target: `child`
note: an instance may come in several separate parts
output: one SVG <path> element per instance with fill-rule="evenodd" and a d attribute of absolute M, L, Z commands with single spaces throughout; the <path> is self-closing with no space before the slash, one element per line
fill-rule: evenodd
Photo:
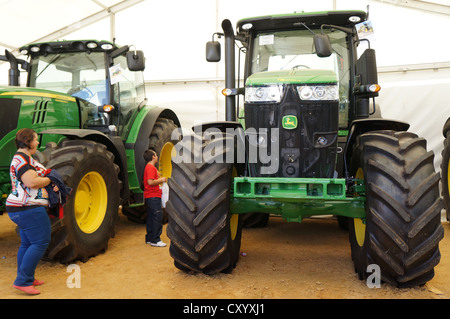
<path fill-rule="evenodd" d="M 162 213 L 161 198 L 162 192 L 161 188 L 163 183 L 168 181 L 166 177 L 161 177 L 155 166 L 158 160 L 158 157 L 155 151 L 150 149 L 144 152 L 144 158 L 147 162 L 144 172 L 144 196 L 147 207 L 147 226 L 146 243 L 156 247 L 166 247 L 165 243 L 161 241 L 160 236 L 162 232 Z"/>

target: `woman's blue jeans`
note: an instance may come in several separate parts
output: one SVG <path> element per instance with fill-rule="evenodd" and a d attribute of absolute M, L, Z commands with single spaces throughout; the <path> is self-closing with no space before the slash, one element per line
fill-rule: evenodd
<path fill-rule="evenodd" d="M 19 286 L 29 286 L 33 284 L 35 271 L 38 263 L 44 254 L 47 248 L 51 238 L 51 227 L 50 220 L 47 213 L 46 208 L 42 206 L 25 210 L 18 212 L 9 212 L 8 214 L 11 220 L 18 225 L 21 239 L 21 243 L 17 255 L 17 276 L 14 285 Z"/>
<path fill-rule="evenodd" d="M 162 232 L 162 213 L 161 198 L 157 197 L 153 197 L 149 198 L 145 198 L 145 202 L 147 207 L 147 233 L 145 238 L 147 243 L 156 243 L 160 241 L 160 236 Z"/>

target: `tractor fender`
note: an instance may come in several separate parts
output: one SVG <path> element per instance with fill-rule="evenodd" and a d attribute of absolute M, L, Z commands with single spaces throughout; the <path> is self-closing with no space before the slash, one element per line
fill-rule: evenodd
<path fill-rule="evenodd" d="M 192 130 L 196 133 L 204 132 L 210 129 L 217 129 L 224 133 L 230 133 L 236 136 L 238 140 L 237 142 L 242 144 L 240 145 L 245 145 L 245 134 L 243 126 L 240 122 L 232 121 L 217 121 L 213 122 L 205 122 L 198 125 L 193 125 Z"/>
<path fill-rule="evenodd" d="M 448 118 L 443 127 L 443 134 L 446 139 L 447 135 L 447 134 L 450 129 L 450 118 Z"/>
<path fill-rule="evenodd" d="M 356 140 L 356 137 L 369 131 L 382 130 L 407 131 L 410 126 L 408 123 L 394 120 L 375 118 L 373 119 L 369 118 L 367 119 L 361 119 L 355 120 L 351 123 L 344 153 L 344 157 L 347 164 L 352 156 L 352 147 Z"/>
<path fill-rule="evenodd" d="M 135 170 L 140 181 L 143 174 L 146 163 L 143 157 L 144 152 L 148 149 L 149 143 L 149 138 L 157 119 L 160 118 L 166 118 L 171 120 L 179 127 L 181 127 L 180 122 L 176 114 L 170 109 L 153 106 L 145 106 L 141 108 L 132 125 L 127 139 L 125 145 L 125 149 L 129 150 L 130 149 L 134 150 Z"/>
<path fill-rule="evenodd" d="M 94 141 L 104 145 L 107 147 L 108 151 L 112 152 L 115 158 L 114 161 L 120 168 L 119 178 L 122 180 L 123 186 L 121 190 L 121 195 L 122 199 L 127 199 L 129 195 L 128 183 L 127 164 L 125 149 L 125 147 L 120 137 L 118 136 L 109 136 L 101 132 L 96 130 L 84 129 L 50 129 L 39 132 L 39 134 L 57 134 L 65 136 L 70 139 L 81 139 Z"/>
<path fill-rule="evenodd" d="M 198 125 L 193 126 L 192 129 L 195 134 L 203 133 L 211 129 L 218 130 L 224 133 L 232 134 L 236 138 L 235 143 L 235 148 L 234 153 L 236 157 L 237 152 L 236 148 L 237 148 L 239 144 L 243 146 L 246 152 L 248 152 L 246 145 L 246 137 L 242 123 L 235 121 L 216 121 L 214 122 L 205 122 Z M 235 168 L 238 175 L 241 176 L 246 175 L 246 171 L 247 163 L 241 163 L 235 160 Z M 246 154 L 245 159 L 248 160 L 248 154 Z"/>

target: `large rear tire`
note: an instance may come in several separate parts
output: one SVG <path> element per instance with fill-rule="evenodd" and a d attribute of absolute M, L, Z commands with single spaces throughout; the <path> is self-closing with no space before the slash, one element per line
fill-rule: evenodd
<path fill-rule="evenodd" d="M 114 155 L 102 144 L 86 140 L 69 140 L 65 139 L 58 145 L 52 142 L 47 144 L 46 148 L 39 156 L 38 160 L 47 168 L 56 169 L 67 186 L 73 189 L 65 204 L 63 210 L 63 218 L 52 218 L 52 234 L 46 257 L 66 264 L 75 260 L 87 261 L 90 257 L 94 256 L 106 250 L 109 239 L 115 235 L 115 225 L 118 219 L 118 211 L 120 198 L 118 177 L 119 167 L 114 162 Z"/>
<path fill-rule="evenodd" d="M 444 231 L 440 221 L 440 212 L 443 206 L 439 193 L 439 174 L 435 173 L 433 163 L 434 153 L 426 151 L 426 141 L 414 134 L 406 132 L 379 131 L 363 134 L 358 137 L 352 152 L 351 175 L 365 180 L 366 198 L 366 220 L 354 219 L 349 223 L 350 242 L 355 269 L 360 279 L 367 279 L 367 266 L 371 264 L 379 265 L 381 272 L 381 280 L 399 287 L 410 287 L 424 284 L 434 276 L 434 267 L 439 263 L 440 255 L 438 244 L 443 237 Z"/>
<path fill-rule="evenodd" d="M 169 250 L 176 267 L 184 271 L 190 271 L 211 274 L 222 272 L 231 272 L 238 260 L 241 241 L 242 224 L 240 215 L 230 214 L 230 193 L 233 171 L 233 163 L 225 163 L 225 152 L 217 151 L 212 155 L 216 158 L 212 160 L 205 157 L 205 150 L 211 149 L 214 145 L 221 149 L 227 138 L 225 133 L 223 137 L 212 140 L 202 140 L 197 136 L 193 136 L 191 140 L 185 139 L 179 143 L 177 149 L 185 154 L 177 154 L 185 159 L 180 163 L 172 162 L 173 172 L 172 177 L 169 181 L 170 194 L 167 209 L 169 216 L 167 234 L 171 241 Z M 194 154 L 199 155 L 199 151 L 202 155 L 200 163 L 195 163 Z"/>

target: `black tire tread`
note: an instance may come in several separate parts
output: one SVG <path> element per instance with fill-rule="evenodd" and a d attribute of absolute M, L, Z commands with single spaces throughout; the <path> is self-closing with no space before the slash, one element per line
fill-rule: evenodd
<path fill-rule="evenodd" d="M 199 154 L 204 155 L 203 149 L 221 145 L 225 145 L 226 136 L 212 140 L 201 140 L 196 134 L 189 139 L 182 140 L 177 146 L 178 150 L 183 150 L 183 154 L 178 154 L 185 159 L 180 163 L 172 162 L 173 175 L 169 180 L 170 202 L 167 208 L 169 216 L 169 222 L 167 228 L 167 234 L 171 242 L 169 251 L 176 267 L 182 270 L 213 274 L 231 269 L 235 266 L 237 259 L 235 243 L 240 246 L 240 231 L 235 242 L 230 242 L 229 225 L 229 205 L 232 164 L 216 160 L 226 155 L 226 151 L 220 150 L 199 162 Z"/>
<path fill-rule="evenodd" d="M 367 221 L 366 238 L 369 242 L 367 257 L 362 258 L 352 251 L 352 257 L 362 259 L 355 262 L 355 268 L 360 278 L 366 278 L 364 266 L 371 263 L 380 264 L 382 275 L 382 280 L 401 287 L 407 287 L 424 284 L 434 276 L 434 271 L 433 267 L 439 263 L 440 257 L 438 245 L 444 234 L 440 219 L 440 212 L 443 207 L 443 203 L 439 196 L 439 174 L 434 172 L 433 159 L 435 154 L 426 151 L 426 141 L 411 132 L 378 131 L 363 134 L 357 138 L 356 148 L 363 159 L 361 164 L 364 168 L 364 178 L 366 182 L 366 197 Z"/>

